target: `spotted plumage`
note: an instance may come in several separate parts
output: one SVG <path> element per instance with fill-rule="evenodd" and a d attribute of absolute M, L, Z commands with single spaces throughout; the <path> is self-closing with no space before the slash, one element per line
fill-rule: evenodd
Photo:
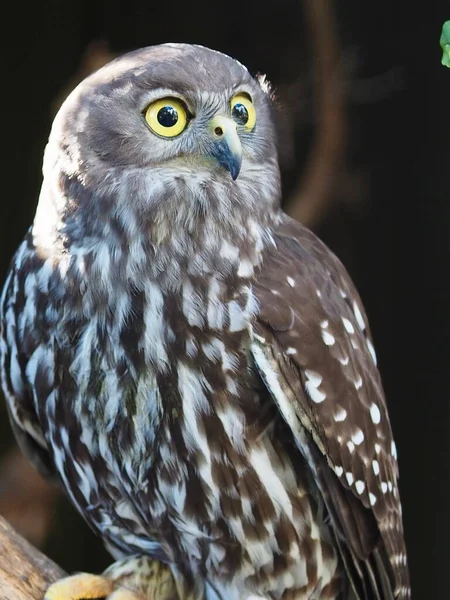
<path fill-rule="evenodd" d="M 280 210 L 280 184 L 268 86 L 231 58 L 198 46 L 169 44 L 140 50 L 121 57 L 88 78 L 67 98 L 54 122 L 44 160 L 44 181 L 34 223 L 15 255 L 3 291 L 1 317 L 1 379 L 17 441 L 40 470 L 60 481 L 74 504 L 114 556 L 125 561 L 116 571 L 154 573 L 147 561 L 154 558 L 168 565 L 180 598 L 235 600 L 356 600 L 407 599 L 410 595 L 399 498 L 396 453 L 364 307 L 341 263 L 313 234 Z"/>

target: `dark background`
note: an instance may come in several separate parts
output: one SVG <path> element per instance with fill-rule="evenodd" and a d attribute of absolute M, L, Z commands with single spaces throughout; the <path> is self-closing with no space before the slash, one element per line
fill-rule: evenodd
<path fill-rule="evenodd" d="M 442 23 L 450 17 L 450 2 L 437 0 L 413 8 L 413 3 L 365 3 L 354 0 L 328 2 L 340 48 L 338 56 L 344 93 L 345 144 L 339 151 L 339 168 L 334 171 L 327 199 L 309 223 L 346 264 L 361 294 L 370 319 L 399 453 L 400 482 L 414 599 L 448 599 L 449 533 L 448 501 L 450 444 L 448 434 L 450 419 L 449 387 L 450 293 L 448 268 L 450 229 L 449 189 L 450 179 L 450 71 L 440 64 L 439 40 Z M 318 76 L 312 49 L 314 40 L 306 0 L 211 2 L 139 2 L 51 1 L 44 4 L 7 4 L 10 12 L 2 17 L 0 140 L 2 184 L 0 198 L 0 276 L 3 280 L 9 260 L 32 219 L 40 187 L 42 155 L 54 111 L 70 87 L 92 40 L 104 40 L 111 54 L 166 41 L 188 41 L 210 46 L 236 57 L 253 72 L 264 71 L 279 90 L 283 106 L 280 139 L 285 199 L 292 198 L 297 185 L 301 185 L 320 124 L 314 92 Z M 106 554 L 65 500 L 42 485 L 14 453 L 12 439 L 3 405 L 0 417 L 0 513 L 68 570 L 98 570 L 108 564 Z"/>

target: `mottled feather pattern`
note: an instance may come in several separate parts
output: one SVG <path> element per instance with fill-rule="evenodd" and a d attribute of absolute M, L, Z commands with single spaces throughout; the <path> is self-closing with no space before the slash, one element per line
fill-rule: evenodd
<path fill-rule="evenodd" d="M 187 278 L 182 294 L 166 292 L 162 303 L 161 288 L 150 281 L 128 292 L 128 307 L 90 315 L 88 287 L 84 291 L 85 303 L 75 294 L 64 296 L 62 313 L 59 292 L 62 267 L 66 290 L 77 289 L 78 257 L 69 264 L 51 269 L 32 252 L 24 276 L 13 280 L 28 287 L 31 263 L 37 271 L 30 276 L 42 286 L 27 290 L 39 305 L 49 304 L 40 316 L 50 344 L 40 347 L 30 323 L 25 323 L 31 355 L 22 357 L 27 366 L 24 378 L 34 391 L 34 405 L 52 460 L 74 504 L 117 556 L 140 551 L 180 565 L 180 555 L 189 557 L 194 574 L 203 563 L 209 579 L 224 587 L 223 597 L 232 598 L 233 578 L 237 589 L 263 590 L 288 599 L 287 588 L 299 598 L 309 598 L 318 585 L 332 594 L 340 578 L 329 581 L 336 568 L 336 559 L 322 519 L 315 520 L 317 498 L 310 496 L 299 460 L 292 464 L 278 440 L 282 428 L 248 363 L 249 325 L 257 310 L 248 278 L 236 277 L 233 285 L 212 277 L 207 284 Z M 5 302 L 11 322 L 24 316 L 23 307 Z M 88 282 L 95 280 L 95 267 L 84 262 Z M 33 244 L 31 233 L 26 242 L 28 253 Z M 328 560 L 328 572 L 317 571 Z M 239 253 L 232 256 L 239 271 Z M 236 380 L 236 373 L 247 373 L 247 377 Z M 196 369 L 199 360 L 202 364 L 201 374 Z M 191 580 L 183 571 L 184 581 Z"/>
<path fill-rule="evenodd" d="M 363 305 L 341 264 L 315 236 L 280 212 L 280 182 L 267 86 L 260 86 L 238 62 L 199 46 L 166 45 L 135 52 L 97 72 L 69 97 L 55 120 L 44 160 L 44 180 L 35 220 L 13 260 L 2 295 L 0 349 L 2 383 L 17 440 L 41 472 L 58 479 L 81 514 L 118 560 L 114 573 L 140 571 L 144 582 L 155 572 L 151 558 L 168 563 L 181 600 L 381 600 L 410 598 L 398 492 L 396 452 Z M 215 114 L 229 114 L 230 96 L 241 89 L 252 98 L 259 116 L 254 133 L 239 130 L 243 156 L 240 174 L 235 182 L 208 154 L 212 137 L 207 125 Z M 142 120 L 142 109 L 158 94 L 182 95 L 196 116 L 185 133 L 171 142 L 150 135 Z"/>

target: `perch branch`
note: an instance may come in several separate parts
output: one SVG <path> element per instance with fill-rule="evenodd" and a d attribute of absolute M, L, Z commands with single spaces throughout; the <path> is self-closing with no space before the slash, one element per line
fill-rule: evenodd
<path fill-rule="evenodd" d="M 36 549 L 17 533 L 11 527 L 5 520 L 0 517 L 0 600 L 42 600 L 45 591 L 51 583 L 66 575 L 58 566 Z"/>

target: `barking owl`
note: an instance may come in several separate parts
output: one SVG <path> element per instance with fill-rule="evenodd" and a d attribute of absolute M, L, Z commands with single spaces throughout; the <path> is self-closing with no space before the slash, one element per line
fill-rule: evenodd
<path fill-rule="evenodd" d="M 21 446 L 40 471 L 60 481 L 69 498 L 118 562 L 101 576 L 79 574 L 50 586 L 46 599 L 85 598 L 231 600 L 389 600 L 410 598 L 399 494 L 396 452 L 366 314 L 344 266 L 314 234 L 281 211 L 281 193 L 270 92 L 264 78 L 253 78 L 242 64 L 225 55 L 196 45 L 164 44 L 123 55 L 87 78 L 67 98 L 54 121 L 44 159 L 43 182 L 35 219 L 13 260 L 4 288 L 1 306 L 1 375 L 12 426 Z"/>

